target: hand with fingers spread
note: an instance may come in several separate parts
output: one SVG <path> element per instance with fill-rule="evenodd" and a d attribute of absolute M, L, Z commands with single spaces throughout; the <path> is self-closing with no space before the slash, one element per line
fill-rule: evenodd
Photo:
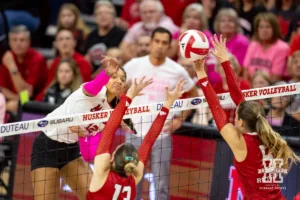
<path fill-rule="evenodd" d="M 107 64 L 106 65 L 106 74 L 109 76 L 111 76 L 119 70 L 118 61 L 114 58 L 106 56 L 103 56 L 104 59 L 100 62 L 103 63 Z"/>
<path fill-rule="evenodd" d="M 226 38 L 223 38 L 222 34 L 221 33 L 219 41 L 216 35 L 215 36 L 210 38 L 212 44 L 214 48 L 213 52 L 212 50 L 211 52 L 217 59 L 220 63 L 222 63 L 229 60 L 228 55 L 228 51 L 226 47 Z"/>
<path fill-rule="evenodd" d="M 164 106 L 165 107 L 169 109 L 170 109 L 175 100 L 179 99 L 186 91 L 184 90 L 183 89 L 184 84 L 188 81 L 181 79 L 180 79 L 173 91 L 169 91 L 168 87 L 164 88 L 166 89 L 166 100 Z"/>
<path fill-rule="evenodd" d="M 145 76 L 139 81 L 138 82 L 136 78 L 133 83 L 127 92 L 127 96 L 132 99 L 137 96 L 139 96 L 144 95 L 141 92 L 144 88 L 151 84 L 152 84 L 153 80 L 152 78 L 148 80 L 145 80 L 146 77 Z"/>

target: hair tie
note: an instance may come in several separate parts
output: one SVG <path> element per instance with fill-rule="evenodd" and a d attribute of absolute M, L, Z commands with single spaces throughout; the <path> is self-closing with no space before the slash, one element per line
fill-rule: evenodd
<path fill-rule="evenodd" d="M 133 161 L 133 157 L 131 156 L 125 156 L 125 160 L 128 161 Z"/>
<path fill-rule="evenodd" d="M 263 116 L 259 115 L 261 114 L 257 115 L 257 119 L 258 119 Z"/>

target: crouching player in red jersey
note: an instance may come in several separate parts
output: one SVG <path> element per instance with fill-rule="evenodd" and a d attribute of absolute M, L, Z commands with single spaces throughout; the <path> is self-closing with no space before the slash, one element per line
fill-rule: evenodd
<path fill-rule="evenodd" d="M 243 94 L 238 86 L 227 55 L 226 44 L 226 40 L 221 36 L 219 41 L 216 36 L 211 40 L 215 50 L 211 52 L 220 62 L 225 72 L 231 98 L 237 106 L 236 112 L 235 125 L 229 123 L 225 113 L 221 106 L 216 94 L 208 80 L 204 67 L 204 60 L 197 60 L 194 65 L 199 81 L 198 81 L 204 93 L 220 133 L 231 149 L 234 155 L 234 163 L 241 183 L 244 196 L 244 200 L 281 200 L 285 199 L 281 192 L 280 188 L 278 184 L 282 178 L 282 170 L 288 171 L 290 163 L 300 161 L 299 157 L 293 152 L 286 142 L 278 133 L 273 130 L 266 120 L 263 109 L 259 104 L 253 101 L 245 101 Z"/>
<path fill-rule="evenodd" d="M 152 146 L 159 135 L 167 117 L 170 109 L 174 101 L 179 98 L 186 91 L 181 91 L 185 82 L 186 81 L 180 80 L 173 91 L 169 92 L 167 87 L 166 90 L 166 100 L 163 107 L 154 121 L 151 127 L 138 151 L 135 148 L 132 144 L 123 144 L 119 145 L 111 156 L 110 150 L 114 137 L 115 133 L 119 127 L 126 110 L 135 96 L 140 95 L 141 90 L 152 82 L 152 80 L 144 81 L 145 76 L 139 83 L 135 82 L 118 104 L 109 119 L 102 133 L 102 138 L 99 144 L 94 162 L 94 172 L 87 196 L 87 200 L 106 200 L 110 199 L 115 200 L 134 200 L 136 193 L 136 186 L 143 177 L 144 166 L 147 162 Z"/>

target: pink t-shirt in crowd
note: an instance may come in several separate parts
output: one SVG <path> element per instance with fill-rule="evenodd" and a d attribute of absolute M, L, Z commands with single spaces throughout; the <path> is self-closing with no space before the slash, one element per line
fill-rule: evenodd
<path fill-rule="evenodd" d="M 285 75 L 286 71 L 286 65 L 287 57 L 289 53 L 289 48 L 288 44 L 281 40 L 277 40 L 273 45 L 266 49 L 264 49 L 262 45 L 256 41 L 251 42 L 248 49 L 244 62 L 244 67 L 248 69 L 250 77 L 251 76 L 258 70 L 261 70 L 265 71 L 271 75 L 273 74 L 282 76 Z"/>
<path fill-rule="evenodd" d="M 244 62 L 244 59 L 249 45 L 249 41 L 247 37 L 239 33 L 237 33 L 234 37 L 226 42 L 226 46 L 229 52 L 233 54 L 236 57 L 240 64 L 241 66 Z"/>
<path fill-rule="evenodd" d="M 6 103 L 4 95 L 1 93 L 0 94 L 0 124 L 3 124 L 5 119 L 5 115 L 6 109 L 5 110 Z"/>

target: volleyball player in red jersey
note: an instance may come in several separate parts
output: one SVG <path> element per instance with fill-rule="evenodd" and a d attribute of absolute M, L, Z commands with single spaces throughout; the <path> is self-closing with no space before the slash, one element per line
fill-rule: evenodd
<path fill-rule="evenodd" d="M 272 172 L 272 167 L 276 168 L 287 169 L 292 162 L 296 162 L 300 160 L 298 156 L 291 150 L 287 143 L 279 134 L 272 130 L 271 126 L 267 122 L 261 106 L 256 102 L 245 101 L 243 94 L 238 86 L 227 55 L 226 40 L 221 36 L 219 41 L 215 35 L 211 40 L 214 49 L 211 53 L 218 59 L 224 69 L 229 89 L 230 95 L 235 104 L 238 106 L 236 110 L 235 125 L 229 123 L 226 115 L 220 104 L 216 94 L 208 80 L 204 67 L 204 60 L 199 60 L 194 63 L 195 68 L 199 81 L 198 81 L 204 93 L 220 133 L 231 149 L 234 155 L 234 163 L 241 183 L 244 196 L 244 200 L 282 200 L 286 198 L 282 195 L 277 180 L 283 177 L 276 176 L 274 177 L 271 175 L 279 175 Z M 275 162 L 279 162 L 277 166 L 270 164 Z M 269 170 L 267 172 L 262 170 Z"/>
<path fill-rule="evenodd" d="M 115 133 L 119 127 L 126 110 L 135 96 L 140 95 L 141 90 L 152 82 L 152 80 L 144 81 L 145 77 L 144 76 L 138 84 L 136 80 L 125 96 L 123 96 L 110 117 L 102 133 L 102 137 L 97 150 L 94 162 L 94 172 L 87 196 L 86 200 L 106 200 L 110 199 L 115 200 L 134 200 L 136 195 L 136 186 L 143 177 L 144 166 L 147 162 L 152 146 L 159 135 L 162 129 L 172 104 L 177 99 L 186 91 L 181 91 L 185 82 L 186 81 L 180 80 L 173 91 L 169 92 L 167 87 L 166 90 L 166 100 L 163 107 L 154 121 L 143 141 L 143 142 L 138 151 L 135 148 L 132 144 L 123 144 L 119 145 L 111 156 L 110 150 L 114 137 Z"/>

